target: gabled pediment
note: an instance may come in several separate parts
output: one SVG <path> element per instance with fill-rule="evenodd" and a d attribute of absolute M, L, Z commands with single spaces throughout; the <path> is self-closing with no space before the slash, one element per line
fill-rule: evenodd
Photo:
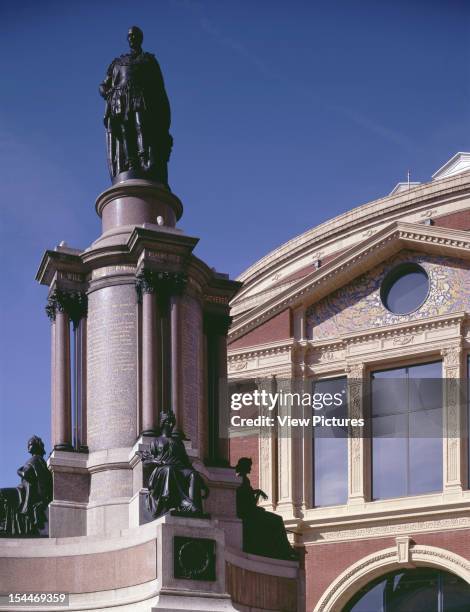
<path fill-rule="evenodd" d="M 432 175 L 432 180 L 434 181 L 452 176 L 458 174 L 465 172 L 470 171 L 470 152 L 458 152 L 440 168 Z"/>
<path fill-rule="evenodd" d="M 470 233 L 463 231 L 398 221 L 392 223 L 375 234 L 366 238 L 326 264 L 273 297 L 236 320 L 229 335 L 231 340 L 238 338 L 286 308 L 297 308 L 315 303 L 401 251 L 406 250 L 470 260 Z"/>

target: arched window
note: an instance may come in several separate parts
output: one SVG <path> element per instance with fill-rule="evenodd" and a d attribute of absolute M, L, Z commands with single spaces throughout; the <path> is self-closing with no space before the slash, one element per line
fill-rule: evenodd
<path fill-rule="evenodd" d="M 344 608 L 342 612 L 468 612 L 470 604 L 470 585 L 458 576 L 432 568 L 421 567 L 419 568 L 396 571 L 385 575 L 378 578 L 361 589 Z"/>

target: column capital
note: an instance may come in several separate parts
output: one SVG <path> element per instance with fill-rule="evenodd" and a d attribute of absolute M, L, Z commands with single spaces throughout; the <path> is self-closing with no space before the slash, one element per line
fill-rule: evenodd
<path fill-rule="evenodd" d="M 461 344 L 455 344 L 450 346 L 442 348 L 440 352 L 443 358 L 445 368 L 452 367 L 460 367 L 462 362 L 463 348 Z"/>
<path fill-rule="evenodd" d="M 143 293 L 149 293 L 160 292 L 166 295 L 179 295 L 183 293 L 186 287 L 188 280 L 187 274 L 183 272 L 161 271 L 156 271 L 148 269 L 143 269 L 136 275 L 136 290 L 140 300 Z"/>
<path fill-rule="evenodd" d="M 349 379 L 362 379 L 364 375 L 365 369 L 365 365 L 362 363 L 347 363 L 345 371 Z"/>
<path fill-rule="evenodd" d="M 51 321 L 55 321 L 56 315 L 58 313 L 66 313 L 72 321 L 75 329 L 77 327 L 81 319 L 87 316 L 87 311 L 88 303 L 87 294 L 83 291 L 68 291 L 56 290 L 49 296 L 45 310 L 47 315 Z"/>

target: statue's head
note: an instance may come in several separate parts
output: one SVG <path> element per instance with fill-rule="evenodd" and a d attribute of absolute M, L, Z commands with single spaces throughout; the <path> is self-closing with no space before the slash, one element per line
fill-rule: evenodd
<path fill-rule="evenodd" d="M 33 455 L 38 455 L 42 457 L 45 455 L 45 449 L 43 441 L 40 437 L 33 435 L 28 441 L 28 451 Z"/>
<path fill-rule="evenodd" d="M 243 457 L 239 459 L 237 464 L 235 468 L 237 474 L 241 476 L 245 476 L 251 472 L 252 463 L 252 459 L 247 457 Z"/>
<path fill-rule="evenodd" d="M 164 413 L 162 411 L 160 418 L 160 427 L 161 431 L 170 436 L 172 432 L 175 425 L 176 421 L 174 413 L 170 412 Z"/>
<path fill-rule="evenodd" d="M 133 26 L 129 28 L 127 38 L 129 45 L 132 50 L 136 50 L 140 49 L 143 41 L 143 31 L 137 26 Z"/>

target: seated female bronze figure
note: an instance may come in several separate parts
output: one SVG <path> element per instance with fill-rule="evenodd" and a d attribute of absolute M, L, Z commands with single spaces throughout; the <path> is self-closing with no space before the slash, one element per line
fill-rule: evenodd
<path fill-rule="evenodd" d="M 6 488 L 0 489 L 0 536 L 14 537 L 23 536 L 37 536 L 46 523 L 46 516 L 45 511 L 53 496 L 52 476 L 44 459 L 45 451 L 42 439 L 34 435 L 28 442 L 28 450 L 32 456 L 17 472 L 22 482 L 15 488 Z"/>
<path fill-rule="evenodd" d="M 236 468 L 236 472 L 242 479 L 242 484 L 238 487 L 236 496 L 237 510 L 237 516 L 243 521 L 243 551 L 250 553 L 275 558 L 297 560 L 297 554 L 290 544 L 288 540 L 282 517 L 257 506 L 259 498 L 267 499 L 267 495 L 260 489 L 252 489 L 248 475 L 251 471 L 252 462 L 250 458 L 244 457 L 239 459 Z"/>
<path fill-rule="evenodd" d="M 152 442 L 150 452 L 144 452 L 142 456 L 144 471 L 144 475 L 148 475 L 147 508 L 154 518 L 162 516 L 172 510 L 190 515 L 201 515 L 203 511 L 203 499 L 207 498 L 209 490 L 201 475 L 193 468 L 188 456 L 181 436 L 178 432 L 174 432 L 175 420 L 173 413 L 163 413 L 160 422 L 161 434 Z"/>

